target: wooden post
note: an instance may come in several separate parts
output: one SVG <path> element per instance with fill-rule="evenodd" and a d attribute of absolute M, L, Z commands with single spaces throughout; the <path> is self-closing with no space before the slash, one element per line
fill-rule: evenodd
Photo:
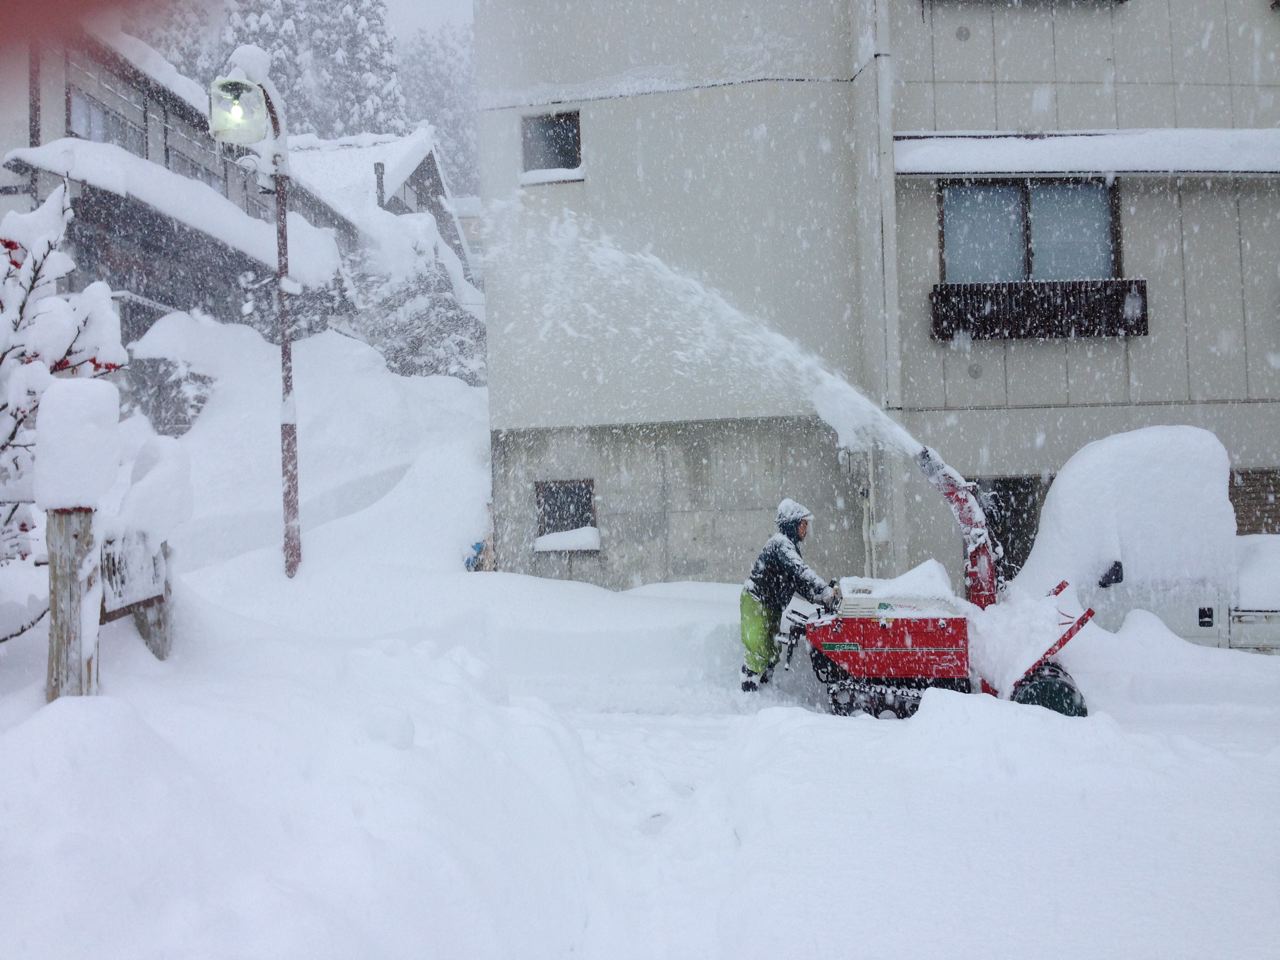
<path fill-rule="evenodd" d="M 49 510 L 47 516 L 47 542 L 49 559 L 50 607 L 49 650 L 46 696 L 49 703 L 62 695 L 94 695 L 98 688 L 98 624 L 102 602 L 99 549 L 92 533 L 94 510 L 87 508 Z"/>

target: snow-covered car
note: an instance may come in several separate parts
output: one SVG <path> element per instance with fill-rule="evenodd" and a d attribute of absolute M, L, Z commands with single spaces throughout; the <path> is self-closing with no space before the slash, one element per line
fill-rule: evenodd
<path fill-rule="evenodd" d="M 1014 585 L 1041 593 L 1062 577 L 1074 584 L 1081 603 L 1096 609 L 1098 624 L 1116 631 L 1131 610 L 1142 608 L 1158 615 L 1170 629 L 1186 639 L 1209 646 L 1280 651 L 1280 536 L 1236 536 L 1236 518 L 1228 496 L 1230 464 L 1227 452 L 1212 432 L 1188 426 L 1161 426 L 1114 435 L 1085 446 L 1065 464 L 1046 497 L 1035 546 Z"/>

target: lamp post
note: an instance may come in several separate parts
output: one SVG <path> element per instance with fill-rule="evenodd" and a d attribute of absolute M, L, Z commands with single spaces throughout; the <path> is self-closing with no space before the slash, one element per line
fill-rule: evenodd
<path fill-rule="evenodd" d="M 277 263 L 276 308 L 280 334 L 282 399 L 281 412 L 281 438 L 285 572 L 290 579 L 295 575 L 301 560 L 296 410 L 293 392 L 292 357 L 292 331 L 288 315 L 285 282 L 288 272 L 287 204 L 289 181 L 287 158 L 287 129 L 279 96 L 267 77 L 264 67 L 266 54 L 257 47 L 240 47 L 232 56 L 233 70 L 231 76 L 215 80 L 211 86 L 210 132 L 217 141 L 245 146 L 263 144 L 257 153 L 270 159 L 276 211 Z"/>

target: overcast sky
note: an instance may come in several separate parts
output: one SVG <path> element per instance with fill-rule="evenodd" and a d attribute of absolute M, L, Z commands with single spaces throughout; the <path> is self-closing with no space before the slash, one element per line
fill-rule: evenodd
<path fill-rule="evenodd" d="M 445 20 L 456 20 L 469 21 L 472 17 L 472 0 L 386 0 L 390 28 L 397 40 L 405 39 L 421 27 L 434 26 Z"/>

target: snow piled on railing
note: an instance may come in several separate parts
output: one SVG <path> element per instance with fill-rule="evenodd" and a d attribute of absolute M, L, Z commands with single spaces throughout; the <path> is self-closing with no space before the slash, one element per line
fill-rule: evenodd
<path fill-rule="evenodd" d="M 68 137 L 38 147 L 13 150 L 5 155 L 5 163 L 19 163 L 128 198 L 132 198 L 166 216 L 206 234 L 274 269 L 277 259 L 275 224 L 253 218 L 212 187 L 178 174 L 116 146 Z M 299 214 L 290 212 L 288 222 L 291 276 L 307 287 L 322 287 L 331 281 L 339 266 L 339 251 L 332 230 L 316 227 Z"/>

